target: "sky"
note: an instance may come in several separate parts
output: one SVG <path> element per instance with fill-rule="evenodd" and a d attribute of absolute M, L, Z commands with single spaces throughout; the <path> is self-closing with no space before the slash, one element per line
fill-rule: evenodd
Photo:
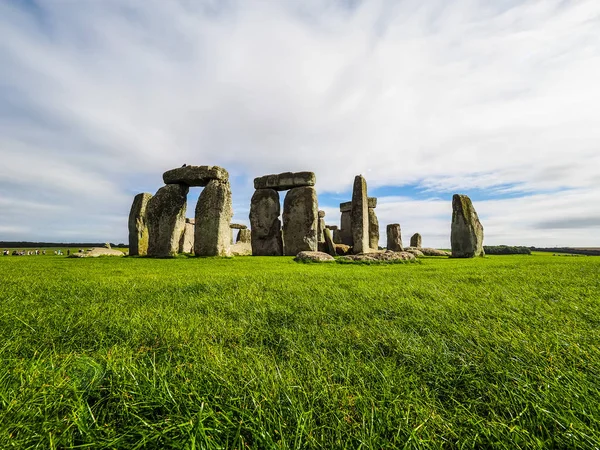
<path fill-rule="evenodd" d="M 315 171 L 320 209 L 326 210 L 326 223 L 339 226 L 339 203 L 350 200 L 354 175 L 366 176 L 370 196 L 377 196 L 382 246 L 387 223 L 400 223 L 405 243 L 417 231 L 427 247 L 449 248 L 453 193 L 469 194 L 485 230 L 485 245 L 600 246 L 600 2 L 596 0 L 311 0 L 0 0 L 0 240 L 127 242 L 127 219 L 133 198 L 139 192 L 156 192 L 162 185 L 162 172 L 183 165 L 221 165 L 229 171 L 233 194 L 234 221 L 247 224 L 254 177 L 288 171 Z M 192 188 L 188 197 L 188 217 L 192 217 L 200 188 Z"/>

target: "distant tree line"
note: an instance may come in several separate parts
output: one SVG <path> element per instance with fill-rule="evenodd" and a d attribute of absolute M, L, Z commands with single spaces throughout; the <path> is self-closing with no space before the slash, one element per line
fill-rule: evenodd
<path fill-rule="evenodd" d="M 521 246 L 514 246 L 501 245 L 497 246 L 483 246 L 486 255 L 504 255 L 523 254 L 527 254 L 527 255 L 531 254 L 531 249 L 527 247 Z"/>
<path fill-rule="evenodd" d="M 581 255 L 596 256 L 600 256 L 600 248 L 573 248 L 565 247 L 547 248 L 543 248 L 531 247 L 532 250 L 536 251 L 558 253 L 577 254 Z"/>
<path fill-rule="evenodd" d="M 0 247 L 5 248 L 32 248 L 55 247 L 79 247 L 83 248 L 98 247 L 103 247 L 106 243 L 60 243 L 38 242 L 10 241 L 0 241 Z M 127 245 L 123 243 L 116 244 L 110 243 L 111 247 L 120 248 L 127 248 Z"/>

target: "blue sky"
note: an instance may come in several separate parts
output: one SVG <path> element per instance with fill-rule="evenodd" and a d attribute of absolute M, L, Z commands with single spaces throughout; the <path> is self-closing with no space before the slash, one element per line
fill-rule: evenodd
<path fill-rule="evenodd" d="M 354 175 L 365 175 L 371 195 L 377 196 L 383 243 L 386 223 L 400 223 L 406 240 L 413 232 L 421 232 L 426 246 L 448 247 L 452 193 L 470 194 L 484 226 L 486 244 L 600 246 L 600 126 L 600 32 L 600 3 L 595 0 L 565 1 L 410 0 L 208 1 L 118 0 L 96 1 L 54 0 L 0 1 L 0 240 L 26 240 L 124 242 L 127 236 L 126 218 L 135 193 L 156 191 L 161 185 L 163 171 L 186 164 L 220 165 L 230 170 L 236 222 L 247 222 L 253 177 L 286 171 L 309 170 L 316 172 L 319 201 L 329 224 L 339 224 L 339 202 L 350 199 Z M 198 189 L 190 193 L 188 215 L 192 215 Z"/>

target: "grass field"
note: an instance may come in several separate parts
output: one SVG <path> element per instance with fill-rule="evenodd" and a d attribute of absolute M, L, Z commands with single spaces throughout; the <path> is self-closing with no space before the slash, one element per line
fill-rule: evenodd
<path fill-rule="evenodd" d="M 464 260 L 425 258 L 422 263 L 367 266 L 298 264 L 290 258 L 178 259 L 112 258 L 83 259 L 20 257 L 0 257 L 0 448 L 553 448 L 599 449 L 600 435 L 600 257 L 562 258 L 537 253 L 531 256 L 501 256 Z"/>

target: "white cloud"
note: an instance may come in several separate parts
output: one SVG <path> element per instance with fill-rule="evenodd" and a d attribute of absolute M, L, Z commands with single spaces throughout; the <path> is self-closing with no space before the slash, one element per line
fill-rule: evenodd
<path fill-rule="evenodd" d="M 570 187 L 597 199 L 600 133 L 600 91 L 596 86 L 600 75 L 600 4 L 595 0 L 574 1 L 540 0 L 501 2 L 466 0 L 453 1 L 283 2 L 104 1 L 78 3 L 48 0 L 29 10 L 9 3 L 0 3 L 0 169 L 2 196 L 32 202 L 41 191 L 48 205 L 68 206 L 81 236 L 106 240 L 125 240 L 128 205 L 137 190 L 157 190 L 164 170 L 186 164 L 223 164 L 236 179 L 233 183 L 237 222 L 246 220 L 253 176 L 288 170 L 316 171 L 320 193 L 348 190 L 356 173 L 367 175 L 370 186 L 418 184 L 435 194 L 476 189 L 530 193 Z M 526 239 L 550 241 L 556 237 L 584 240 L 575 230 L 536 229 L 533 220 L 523 230 L 494 213 L 484 225 L 508 243 Z M 449 224 L 431 204 L 407 200 L 401 206 L 412 209 L 415 230 L 428 220 L 431 235 L 442 236 Z M 66 229 L 56 217 L 42 227 L 49 238 Z M 517 210 L 533 198 L 501 200 L 508 210 Z M 32 207 L 24 213 L 20 212 L 45 224 L 47 216 Z M 587 217 L 592 204 L 577 202 L 576 216 Z M 122 216 L 122 231 L 102 217 Z M 557 196 L 548 196 L 547 210 L 557 212 Z M 99 215 L 93 219 L 81 218 L 83 206 Z M 12 223 L 3 214 L 0 226 L 13 227 Z M 595 234 L 585 244 L 600 244 Z"/>

